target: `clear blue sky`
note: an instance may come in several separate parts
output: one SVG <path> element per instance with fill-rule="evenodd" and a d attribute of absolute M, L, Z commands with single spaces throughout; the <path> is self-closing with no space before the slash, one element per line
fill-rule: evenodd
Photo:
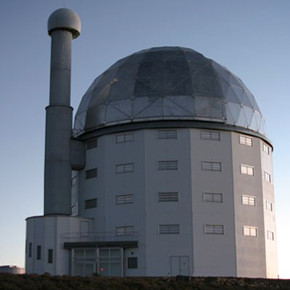
<path fill-rule="evenodd" d="M 0 151 L 1 163 L 0 186 L 0 265 L 7 264 L 24 266 L 25 218 L 30 216 L 43 214 L 43 183 L 45 108 L 48 102 L 50 47 L 50 39 L 47 34 L 47 19 L 54 10 L 65 7 L 75 10 L 82 20 L 82 34 L 73 44 L 72 105 L 76 110 L 82 96 L 95 78 L 118 59 L 145 48 L 170 45 L 188 47 L 198 51 L 226 67 L 242 79 L 254 95 L 266 120 L 267 135 L 274 144 L 274 177 L 276 197 L 276 215 L 280 277 L 290 278 L 290 254 L 288 245 L 290 240 L 290 192 L 288 182 L 290 178 L 290 134 L 289 130 L 290 118 L 289 110 L 290 106 L 290 0 L 123 0 L 66 0 L 0 0 L 0 11 L 1 42 L 0 47 L 0 115 L 1 133 Z"/>

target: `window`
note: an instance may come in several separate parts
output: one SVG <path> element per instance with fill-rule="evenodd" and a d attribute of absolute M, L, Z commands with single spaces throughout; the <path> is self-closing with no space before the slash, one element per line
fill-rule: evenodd
<path fill-rule="evenodd" d="M 97 198 L 95 198 L 91 199 L 85 200 L 85 209 L 87 209 L 96 208 L 97 206 Z"/>
<path fill-rule="evenodd" d="M 89 150 L 97 147 L 97 138 L 89 140 L 88 140 L 86 144 L 86 149 Z"/>
<path fill-rule="evenodd" d="M 273 211 L 273 204 L 271 202 L 267 201 L 265 202 L 266 210 Z"/>
<path fill-rule="evenodd" d="M 254 167 L 252 166 L 241 164 L 241 174 L 248 175 L 249 175 L 253 176 L 254 174 Z"/>
<path fill-rule="evenodd" d="M 177 130 L 171 129 L 161 129 L 163 130 L 158 130 L 158 139 L 177 139 Z"/>
<path fill-rule="evenodd" d="M 122 143 L 133 142 L 134 140 L 134 136 L 132 132 L 126 132 L 128 133 L 124 133 L 116 135 L 116 143 Z"/>
<path fill-rule="evenodd" d="M 242 135 L 240 135 L 240 144 L 246 145 L 249 146 L 253 146 L 253 139 L 249 137 Z"/>
<path fill-rule="evenodd" d="M 128 269 L 137 269 L 138 267 L 138 258 L 136 257 L 128 257 Z"/>
<path fill-rule="evenodd" d="M 248 226 L 244 226 L 243 228 L 243 232 L 244 236 L 250 236 L 257 237 L 257 227 Z"/>
<path fill-rule="evenodd" d="M 48 262 L 49 264 L 53 263 L 53 249 L 48 249 Z"/>
<path fill-rule="evenodd" d="M 207 171 L 221 171 L 221 162 L 215 162 L 203 161 L 202 164 L 202 170 Z"/>
<path fill-rule="evenodd" d="M 265 172 L 264 173 L 264 178 L 266 182 L 271 183 L 271 175 L 269 173 Z"/>
<path fill-rule="evenodd" d="M 222 193 L 210 193 L 206 192 L 204 193 L 203 194 L 203 202 L 204 202 L 208 203 L 206 202 L 222 203 L 223 201 L 223 197 Z"/>
<path fill-rule="evenodd" d="M 267 239 L 270 240 L 274 241 L 274 232 L 270 231 L 267 231 Z"/>
<path fill-rule="evenodd" d="M 39 245 L 37 245 L 37 250 L 36 254 L 37 260 L 40 260 L 41 258 L 41 246 Z"/>
<path fill-rule="evenodd" d="M 32 244 L 31 241 L 28 245 L 28 257 L 32 257 Z"/>
<path fill-rule="evenodd" d="M 256 204 L 256 198 L 254 196 L 246 195 L 242 195 L 242 204 L 246 205 L 255 206 Z"/>
<path fill-rule="evenodd" d="M 159 225 L 159 234 L 179 234 L 180 232 L 180 225 L 178 224 L 162 224 L 164 225 Z"/>
<path fill-rule="evenodd" d="M 264 152 L 269 155 L 271 151 L 270 146 L 266 145 L 268 144 L 263 143 L 263 152 Z"/>
<path fill-rule="evenodd" d="M 135 231 L 134 230 L 134 226 L 123 226 L 119 227 L 116 227 L 116 235 L 118 236 L 133 235 Z"/>
<path fill-rule="evenodd" d="M 222 225 L 205 225 L 204 228 L 204 233 L 207 234 L 214 234 L 223 235 L 224 233 L 224 226 Z"/>
<path fill-rule="evenodd" d="M 220 132 L 214 131 L 202 131 L 201 134 L 201 139 L 206 140 L 211 140 L 220 141 Z"/>
<path fill-rule="evenodd" d="M 128 194 L 124 195 L 117 195 L 116 198 L 116 203 L 117 205 L 124 204 L 130 204 L 134 202 L 134 198 L 133 194 Z"/>
<path fill-rule="evenodd" d="M 97 177 L 97 168 L 93 168 L 95 169 L 86 170 L 85 173 L 85 178 L 87 179 L 91 179 Z"/>
<path fill-rule="evenodd" d="M 179 200 L 179 196 L 178 192 L 159 192 L 158 195 L 158 202 L 178 202 Z"/>
<path fill-rule="evenodd" d="M 178 161 L 176 160 L 172 160 L 168 161 L 158 161 L 158 170 L 162 171 L 165 170 L 178 170 Z"/>
<path fill-rule="evenodd" d="M 134 163 L 129 163 L 125 164 L 117 164 L 116 167 L 116 174 L 120 174 L 125 173 L 134 172 Z"/>

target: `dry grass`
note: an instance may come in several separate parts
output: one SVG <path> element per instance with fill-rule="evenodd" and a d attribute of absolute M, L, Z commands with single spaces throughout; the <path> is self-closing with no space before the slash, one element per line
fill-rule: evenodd
<path fill-rule="evenodd" d="M 185 289 L 261 289 L 290 289 L 290 280 L 266 279 L 234 278 L 230 277 L 226 278 L 216 277 L 189 277 L 163 278 L 164 277 L 153 278 L 149 277 L 145 278 L 141 277 L 135 278 L 116 278 L 94 277 L 80 277 L 37 275 L 22 275 L 0 274 L 0 290 L 16 290 L 20 289 L 31 290 L 84 290 L 90 289 L 119 290 L 129 290 L 154 289 L 158 290 Z"/>

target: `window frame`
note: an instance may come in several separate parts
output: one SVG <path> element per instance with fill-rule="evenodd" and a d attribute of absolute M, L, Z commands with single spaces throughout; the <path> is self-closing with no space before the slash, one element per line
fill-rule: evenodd
<path fill-rule="evenodd" d="M 206 171 L 221 172 L 222 170 L 222 163 L 217 161 L 202 161 L 202 171 Z"/>
<path fill-rule="evenodd" d="M 179 235 L 180 233 L 180 224 L 159 224 L 158 230 L 159 234 L 160 235 Z"/>
<path fill-rule="evenodd" d="M 243 226 L 243 236 L 248 237 L 258 237 L 258 228 L 254 226 Z"/>
<path fill-rule="evenodd" d="M 221 136 L 220 131 L 203 130 L 201 132 L 201 139 L 203 140 L 220 141 L 221 141 Z"/>
<path fill-rule="evenodd" d="M 204 234 L 209 235 L 224 235 L 224 225 L 218 224 L 205 224 L 204 227 Z"/>
<path fill-rule="evenodd" d="M 245 164 L 241 164 L 240 167 L 240 173 L 243 175 L 253 176 L 255 175 L 255 171 L 254 166 L 249 165 Z"/>
<path fill-rule="evenodd" d="M 160 140 L 170 140 L 168 139 L 174 140 L 178 139 L 177 130 L 178 129 L 158 129 L 157 134 L 157 139 Z"/>
<path fill-rule="evenodd" d="M 223 193 L 211 192 L 203 192 L 202 199 L 203 203 L 223 203 Z M 220 199 L 218 198 L 215 197 L 220 197 Z"/>
<path fill-rule="evenodd" d="M 256 204 L 256 196 L 254 196 L 242 194 L 242 204 L 245 205 L 254 206 L 255 208 Z"/>

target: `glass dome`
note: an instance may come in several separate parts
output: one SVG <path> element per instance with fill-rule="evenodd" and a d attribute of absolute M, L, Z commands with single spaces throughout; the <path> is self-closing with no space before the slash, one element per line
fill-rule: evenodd
<path fill-rule="evenodd" d="M 74 135 L 77 136 L 85 132 L 89 132 L 96 129 L 127 123 L 144 122 L 148 121 L 183 120 L 217 122 L 222 124 L 240 127 L 264 135 L 264 120 L 254 97 L 241 80 L 225 68 L 214 61 L 191 49 L 178 47 L 160 47 L 140 51 L 118 61 L 102 74 L 96 78 L 83 97 L 75 117 Z"/>

